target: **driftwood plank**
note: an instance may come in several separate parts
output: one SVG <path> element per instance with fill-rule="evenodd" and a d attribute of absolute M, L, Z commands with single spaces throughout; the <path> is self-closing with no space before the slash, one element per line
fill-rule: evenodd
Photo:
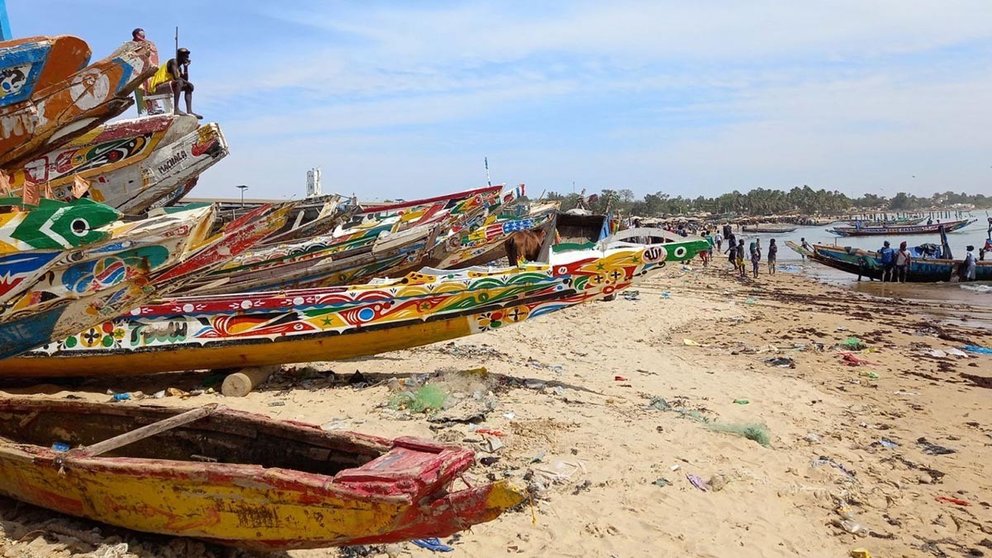
<path fill-rule="evenodd" d="M 66 457 L 73 458 L 82 458 L 93 457 L 116 449 L 174 428 L 182 426 L 208 416 L 218 409 L 218 404 L 212 403 L 162 420 L 136 429 L 84 448 L 78 448 L 69 452 Z"/>

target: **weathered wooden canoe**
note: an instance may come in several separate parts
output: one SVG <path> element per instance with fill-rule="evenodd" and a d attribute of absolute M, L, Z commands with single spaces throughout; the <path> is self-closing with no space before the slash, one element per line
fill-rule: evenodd
<path fill-rule="evenodd" d="M 259 246 L 232 260 L 224 266 L 185 288 L 184 292 L 197 295 L 319 287 L 361 282 L 379 276 L 399 276 L 428 265 L 435 265 L 442 258 L 447 237 L 458 234 L 504 203 L 497 190 L 493 190 L 461 200 L 449 207 L 446 200 L 388 208 L 358 215 L 332 233 L 301 242 Z"/>
<path fill-rule="evenodd" d="M 446 536 L 493 519 L 522 501 L 525 495 L 503 482 L 480 484 L 455 491 L 454 486 L 475 463 L 471 450 L 413 438 L 389 439 L 349 432 L 325 432 L 315 425 L 278 421 L 262 416 L 221 408 L 200 408 L 183 414 L 172 408 L 42 400 L 0 399 L 0 491 L 10 497 L 56 511 L 140 531 L 201 539 L 232 546 L 267 551 L 392 542 L 432 536 Z M 74 448 L 64 453 L 51 449 L 56 441 Z"/>
<path fill-rule="evenodd" d="M 93 64 L 59 82 L 40 89 L 35 89 L 26 101 L 0 108 L 0 166 L 6 167 L 58 147 L 126 110 L 134 102 L 128 95 L 156 70 L 149 62 L 155 48 L 152 43 L 131 41 L 124 44 L 108 57 Z"/>
<path fill-rule="evenodd" d="M 116 197 L 105 192 L 107 185 L 100 177 L 115 170 L 138 163 L 146 159 L 161 146 L 169 145 L 197 129 L 199 123 L 195 117 L 187 115 L 160 115 L 117 121 L 101 125 L 58 148 L 25 161 L 11 170 L 11 185 L 16 191 L 21 189 L 26 180 L 40 184 L 45 183 L 50 186 L 55 198 L 66 201 L 73 198 L 72 187 L 75 175 L 92 181 L 93 198 L 115 208 Z"/>
<path fill-rule="evenodd" d="M 0 107 L 6 107 L 28 100 L 35 89 L 42 89 L 63 80 L 87 65 L 91 52 L 89 46 L 81 39 L 71 36 L 39 36 L 0 42 Z"/>
<path fill-rule="evenodd" d="M 764 224 L 742 225 L 741 232 L 760 233 L 788 233 L 796 231 L 799 227 L 794 225 L 763 223 Z"/>
<path fill-rule="evenodd" d="M 221 160 L 229 154 L 229 147 L 219 125 L 215 123 L 208 123 L 168 144 L 161 144 L 145 160 L 100 174 L 91 179 L 90 194 L 92 198 L 118 208 L 123 212 L 132 215 L 143 214 L 157 201 L 168 196 Z"/>
<path fill-rule="evenodd" d="M 235 256 L 284 223 L 288 208 L 263 207 L 226 227 L 218 234 L 210 235 L 215 212 L 208 206 L 158 215 L 141 221 L 119 224 L 111 228 L 111 239 L 104 243 L 80 250 L 46 265 L 43 273 L 34 272 L 32 282 L 23 281 L 4 295 L 8 300 L 0 309 L 0 358 L 5 358 L 104 321 L 156 296 L 169 293 Z"/>
<path fill-rule="evenodd" d="M 975 222 L 975 219 L 965 219 L 940 223 L 894 226 L 838 226 L 826 231 L 839 236 L 845 237 L 866 236 L 924 234 L 931 234 L 938 233 L 942 226 L 945 232 L 953 232 L 961 229 Z"/>
<path fill-rule="evenodd" d="M 553 255 L 551 263 L 500 269 L 472 268 L 454 271 L 424 270 L 396 280 L 345 287 L 165 299 L 133 310 L 130 315 L 108 322 L 16 358 L 0 360 L 0 377 L 110 376 L 151 374 L 156 372 L 345 359 L 418 346 L 479 333 L 608 296 L 626 288 L 636 280 L 663 267 L 670 254 L 695 255 L 708 244 L 701 240 L 669 245 L 577 250 Z"/>

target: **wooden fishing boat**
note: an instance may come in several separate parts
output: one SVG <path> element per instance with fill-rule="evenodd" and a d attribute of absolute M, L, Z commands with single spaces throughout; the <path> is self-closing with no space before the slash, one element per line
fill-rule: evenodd
<path fill-rule="evenodd" d="M 156 296 L 171 292 L 191 280 L 225 262 L 283 224 L 288 209 L 259 208 L 252 217 L 231 224 L 218 234 L 210 236 L 215 212 L 209 206 L 158 215 L 141 221 L 116 225 L 111 230 L 111 241 L 81 250 L 72 257 L 59 259 L 62 265 L 49 265 L 42 274 L 35 273 L 33 282 L 23 282 L 5 294 L 7 301 L 0 309 L 0 358 L 8 357 L 104 321 Z"/>
<path fill-rule="evenodd" d="M 199 123 L 195 117 L 186 115 L 160 115 L 117 121 L 101 125 L 54 150 L 30 159 L 10 170 L 12 188 L 19 192 L 26 180 L 38 184 L 44 183 L 51 187 L 55 199 L 66 200 L 74 199 L 72 191 L 73 182 L 76 175 L 94 182 L 92 196 L 97 200 L 115 207 L 115 196 L 104 194 L 106 173 L 144 161 L 159 147 L 169 145 L 197 129 Z"/>
<path fill-rule="evenodd" d="M 389 208 L 357 215 L 345 225 L 340 225 L 333 233 L 298 243 L 262 246 L 249 251 L 197 282 L 191 284 L 183 291 L 193 294 L 213 294 L 327 286 L 360 282 L 378 276 L 399 276 L 424 266 L 434 265 L 444 257 L 447 238 L 471 227 L 491 210 L 496 210 L 506 199 L 515 200 L 514 193 L 501 197 L 495 189 L 457 202 L 448 208 L 449 199 Z"/>
<path fill-rule="evenodd" d="M 73 401 L 0 399 L 0 493 L 33 505 L 138 531 L 193 538 L 248 549 L 270 551 L 395 542 L 424 537 L 445 536 L 497 518 L 501 513 L 523 501 L 525 494 L 502 481 L 469 486 L 464 476 L 475 462 L 472 450 L 409 437 L 390 439 L 344 431 L 322 431 L 317 425 L 285 421 L 211 405 L 187 411 L 164 407 L 98 404 Z M 455 489 L 455 482 L 464 482 L 467 488 Z M 62 444 L 72 447 L 67 451 L 57 451 Z"/>
<path fill-rule="evenodd" d="M 58 82 L 41 89 L 35 89 L 28 99 L 19 103 L 0 108 L 0 167 L 12 166 L 21 161 L 52 150 L 123 112 L 133 103 L 130 93 L 156 70 L 148 61 L 155 50 L 153 43 L 132 41 L 124 44 L 108 57 Z"/>
<path fill-rule="evenodd" d="M 164 299 L 132 310 L 131 314 L 94 327 L 19 357 L 0 360 L 0 378 L 148 374 L 168 371 L 347 359 L 437 342 L 493 330 L 616 293 L 641 278 L 660 269 L 676 250 L 690 258 L 709 245 L 697 240 L 666 245 L 580 250 L 552 254 L 552 262 L 500 269 L 474 268 L 453 271 L 425 270 L 394 280 L 344 287 Z"/>
<path fill-rule="evenodd" d="M 39 36 L 0 42 L 0 108 L 7 107 L 28 100 L 36 89 L 42 89 L 61 81 L 86 66 L 90 56 L 90 48 L 83 40 L 72 36 Z"/>
<path fill-rule="evenodd" d="M 97 175 L 91 181 L 90 194 L 93 198 L 118 208 L 123 212 L 132 215 L 143 214 L 158 200 L 169 195 L 220 161 L 229 154 L 228 144 L 218 124 L 209 122 L 171 143 L 161 145 L 145 160 Z"/>
<path fill-rule="evenodd" d="M 842 247 L 822 245 L 814 245 L 814 254 L 810 256 L 812 260 L 835 269 L 872 279 L 881 279 L 883 266 L 878 252 L 848 247 Z M 963 260 L 912 258 L 906 274 L 906 282 L 932 283 L 957 281 L 960 276 Z M 983 281 L 992 280 L 992 261 L 977 261 L 976 280 Z"/>
<path fill-rule="evenodd" d="M 847 237 L 864 236 L 926 234 L 937 234 L 943 226 L 944 232 L 952 232 L 962 229 L 975 222 L 977 219 L 965 219 L 938 223 L 915 225 L 891 226 L 838 226 L 826 231 L 838 236 Z"/>
<path fill-rule="evenodd" d="M 762 223 L 764 224 L 742 225 L 741 230 L 743 232 L 756 233 L 788 233 L 796 231 L 800 227 L 787 224 L 782 224 Z"/>
<path fill-rule="evenodd" d="M 515 231 L 542 231 L 549 245 L 553 240 L 558 213 L 556 204 L 537 206 L 522 218 L 503 218 L 494 214 L 495 219 L 480 227 L 451 237 L 448 242 L 450 247 L 449 254 L 441 259 L 435 266 L 440 269 L 449 269 L 487 264 L 506 257 L 505 244 Z"/>
<path fill-rule="evenodd" d="M 297 205 L 284 226 L 264 239 L 263 244 L 288 243 L 323 235 L 335 229 L 340 225 L 352 218 L 360 210 L 354 198 L 346 198 L 338 194 L 330 194 L 301 200 Z"/>
<path fill-rule="evenodd" d="M 884 226 L 888 227 L 895 226 L 915 225 L 921 223 L 923 217 L 907 217 L 903 218 L 883 219 L 852 219 L 841 221 L 844 225 L 853 226 L 873 226 L 871 227 Z"/>

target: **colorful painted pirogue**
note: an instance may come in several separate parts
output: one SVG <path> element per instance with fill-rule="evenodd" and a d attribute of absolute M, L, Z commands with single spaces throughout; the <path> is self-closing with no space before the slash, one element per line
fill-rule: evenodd
<path fill-rule="evenodd" d="M 0 42 L 0 108 L 26 101 L 36 89 L 43 89 L 63 80 L 87 65 L 91 52 L 84 40 L 72 36 L 40 36 Z"/>
<path fill-rule="evenodd" d="M 434 263 L 442 257 L 447 237 L 472 226 L 475 221 L 483 219 L 488 211 L 516 199 L 518 190 L 501 197 L 497 186 L 480 194 L 475 194 L 448 207 L 450 197 L 426 203 L 413 202 L 357 215 L 347 224 L 339 227 L 334 233 L 297 243 L 260 247 L 249 251 L 184 290 L 191 294 L 211 294 L 338 285 L 362 281 L 378 276 L 389 275 L 395 277 Z"/>
<path fill-rule="evenodd" d="M 514 232 L 528 230 L 543 231 L 547 240 L 552 242 L 557 215 L 558 204 L 544 204 L 530 209 L 526 214 L 516 218 L 504 216 L 509 212 L 491 215 L 482 226 L 451 236 L 448 241 L 450 247 L 447 255 L 433 266 L 439 269 L 452 269 L 477 265 L 484 265 L 505 257 L 505 243 Z"/>
<path fill-rule="evenodd" d="M 946 232 L 952 232 L 962 229 L 975 222 L 974 218 L 940 223 L 894 226 L 837 226 L 827 231 L 838 236 L 847 237 L 864 236 L 926 234 L 938 233 L 942 226 Z"/>
<path fill-rule="evenodd" d="M 791 248 L 821 264 L 850 273 L 873 279 L 881 279 L 883 266 L 878 252 L 848 247 L 842 247 L 822 245 L 813 245 L 812 250 L 805 250 L 793 243 L 787 243 Z M 963 260 L 912 258 L 906 274 L 906 282 L 945 282 L 956 280 L 961 274 Z M 992 261 L 977 261 L 976 280 L 992 280 Z"/>
<path fill-rule="evenodd" d="M 212 207 L 202 207 L 159 215 L 145 220 L 108 226 L 109 240 L 58 257 L 53 261 L 39 259 L 35 262 L 39 269 L 30 269 L 23 258 L 19 263 L 17 285 L 5 288 L 4 303 L 0 308 L 0 358 L 11 356 L 75 331 L 79 331 L 123 312 L 158 295 L 170 292 L 189 280 L 209 271 L 250 246 L 283 223 L 287 209 L 259 208 L 252 217 L 231 224 L 219 234 L 210 236 L 214 215 Z M 29 251 L 20 256 L 32 256 Z"/>
<path fill-rule="evenodd" d="M 286 225 L 266 238 L 263 242 L 268 245 L 289 243 L 326 234 L 352 218 L 360 210 L 355 198 L 346 198 L 338 194 L 329 194 L 300 201 L 294 208 L 293 212 L 287 220 Z"/>
<path fill-rule="evenodd" d="M 68 200 L 73 198 L 72 191 L 73 180 L 77 175 L 93 182 L 90 195 L 93 199 L 114 207 L 120 206 L 115 195 L 107 192 L 106 179 L 98 178 L 118 169 L 144 161 L 158 148 L 169 145 L 195 130 L 199 124 L 195 117 L 183 115 L 160 115 L 148 117 L 116 121 L 102 125 L 78 137 L 61 147 L 28 160 L 11 171 L 11 186 L 19 192 L 26 180 L 36 183 L 47 183 L 51 188 L 56 199 Z M 120 196 L 125 194 L 123 186 Z"/>
<path fill-rule="evenodd" d="M 491 270 L 476 267 L 453 272 L 425 271 L 391 281 L 347 287 L 165 299 L 133 310 L 129 316 L 112 320 L 20 357 L 0 361 L 0 377 L 130 375 L 167 371 L 344 359 L 433 343 L 492 330 L 610 295 L 631 285 L 634 280 L 662 268 L 666 261 L 691 258 L 709 246 L 702 240 L 663 245 L 579 250 L 552 255 L 552 263 Z"/>
<path fill-rule="evenodd" d="M 128 95 L 156 69 L 148 62 L 155 48 L 151 42 L 132 42 L 124 44 L 108 57 L 58 82 L 43 88 L 34 90 L 27 100 L 0 108 L 0 167 L 7 167 L 58 147 L 126 110 L 134 102 Z"/>
<path fill-rule="evenodd" d="M 344 431 L 324 431 L 315 425 L 274 420 L 264 416 L 209 406 L 181 413 L 172 407 L 122 406 L 69 401 L 0 399 L 0 493 L 30 504 L 139 531 L 194 538 L 251 549 L 269 551 L 395 542 L 424 537 L 445 536 L 494 519 L 526 497 L 504 481 L 469 485 L 464 477 L 475 462 L 472 451 L 417 438 L 388 439 Z M 51 449 L 54 441 L 73 447 L 65 453 Z M 455 482 L 465 482 L 466 487 L 457 491 Z"/>

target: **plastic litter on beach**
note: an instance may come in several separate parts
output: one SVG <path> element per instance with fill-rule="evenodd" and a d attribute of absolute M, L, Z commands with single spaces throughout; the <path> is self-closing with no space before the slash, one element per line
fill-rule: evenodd
<path fill-rule="evenodd" d="M 711 431 L 734 434 L 756 442 L 765 447 L 770 447 L 770 436 L 766 426 L 761 424 L 751 423 L 736 424 L 734 423 L 711 423 L 706 426 Z"/>
<path fill-rule="evenodd" d="M 662 487 L 670 486 L 672 483 L 663 477 L 661 477 L 657 479 L 651 483 L 657 486 Z"/>
<path fill-rule="evenodd" d="M 432 538 L 416 539 L 411 541 L 415 546 L 436 552 L 450 552 L 455 549 L 452 547 L 441 543 L 437 537 Z"/>
<path fill-rule="evenodd" d="M 857 337 L 852 336 L 847 338 L 842 342 L 839 345 L 848 350 L 853 351 L 859 351 L 867 348 L 867 345 L 863 342 Z"/>
<path fill-rule="evenodd" d="M 960 348 L 963 350 L 970 352 L 979 354 L 992 355 L 992 348 L 982 346 L 974 345 L 966 345 Z"/>
<path fill-rule="evenodd" d="M 932 455 L 946 455 L 956 453 L 957 450 L 931 443 L 924 437 L 917 439 L 917 443 L 925 454 Z"/>
<path fill-rule="evenodd" d="M 940 502 L 954 504 L 960 506 L 970 506 L 971 504 L 966 500 L 954 497 L 949 497 L 940 495 L 942 496 L 936 496 L 935 499 Z"/>
<path fill-rule="evenodd" d="M 640 292 L 637 290 L 628 290 L 623 292 L 621 296 L 626 300 L 631 301 L 635 301 L 640 299 Z"/>
<path fill-rule="evenodd" d="M 826 456 L 820 456 L 811 462 L 811 464 L 814 468 L 825 465 L 828 465 L 839 470 L 846 476 L 850 478 L 855 477 L 856 473 L 842 464 Z"/>
<path fill-rule="evenodd" d="M 882 438 L 875 443 L 887 449 L 893 449 L 899 446 L 899 444 L 887 438 Z"/>
<path fill-rule="evenodd" d="M 783 368 L 795 368 L 795 361 L 788 357 L 773 357 L 763 361 L 770 366 L 778 367 Z"/>
<path fill-rule="evenodd" d="M 743 405 L 747 405 L 749 404 L 749 400 L 745 399 L 736 399 L 732 401 L 734 404 Z"/>
<path fill-rule="evenodd" d="M 850 366 L 857 366 L 872 365 L 875 364 L 854 354 L 849 352 L 842 352 L 840 354 L 842 362 Z"/>
<path fill-rule="evenodd" d="M 692 474 L 686 474 L 687 480 L 695 487 L 700 490 L 704 492 L 709 492 L 709 487 L 706 483 L 702 478 L 696 475 Z"/>

